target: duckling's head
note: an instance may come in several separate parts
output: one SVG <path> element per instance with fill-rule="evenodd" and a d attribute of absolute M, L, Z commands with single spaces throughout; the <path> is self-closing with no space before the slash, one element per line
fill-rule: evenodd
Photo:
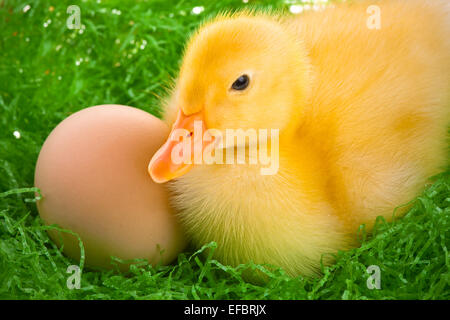
<path fill-rule="evenodd" d="M 278 129 L 280 137 L 291 135 L 300 124 L 304 104 L 307 98 L 309 89 L 309 66 L 306 52 L 300 39 L 297 39 L 292 31 L 276 18 L 268 15 L 252 15 L 243 13 L 230 16 L 222 16 L 201 27 L 188 43 L 177 82 L 170 103 L 178 107 L 178 117 L 172 129 L 184 128 L 192 134 L 194 120 L 202 120 L 203 129 L 216 129 L 223 133 L 228 129 L 270 129 Z M 190 165 L 176 166 L 167 162 L 176 141 L 169 136 L 169 140 L 153 158 L 149 170 L 154 180 L 158 182 L 166 181 L 181 175 L 189 170 Z"/>

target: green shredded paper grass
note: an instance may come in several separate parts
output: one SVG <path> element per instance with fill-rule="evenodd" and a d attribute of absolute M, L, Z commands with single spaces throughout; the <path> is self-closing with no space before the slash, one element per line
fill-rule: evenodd
<path fill-rule="evenodd" d="M 411 201 L 412 207 L 404 218 L 388 223 L 379 218 L 372 235 L 366 235 L 362 227 L 359 233 L 361 247 L 336 254 L 336 265 L 322 268 L 323 275 L 318 278 L 289 277 L 281 270 L 253 264 L 232 267 L 221 264 L 214 257 L 215 243 L 210 243 L 197 251 L 190 249 L 169 266 L 151 266 L 141 260 L 125 274 L 116 270 L 104 271 L 91 270 L 84 265 L 84 248 L 80 238 L 81 262 L 66 258 L 46 234 L 49 228 L 71 233 L 57 226 L 45 226 L 39 216 L 35 204 L 39 190 L 33 187 L 34 168 L 41 147 L 46 137 L 57 124 L 72 113 L 90 106 L 109 103 L 133 106 L 159 116 L 159 98 L 176 75 L 185 41 L 200 22 L 224 10 L 237 9 L 249 6 L 240 0 L 207 1 L 203 0 L 173 2 L 167 1 L 27 1 L 7 0 L 0 2 L 0 281 L 0 299 L 450 299 L 450 261 L 448 252 L 450 225 L 450 170 L 430 179 L 424 192 Z M 75 2 L 80 7 L 82 28 L 71 30 L 66 27 L 67 7 Z M 242 271 L 248 268 L 258 269 L 267 274 L 268 281 L 263 286 L 243 281 Z M 289 14 L 289 3 L 285 1 L 251 1 L 252 7 L 284 10 Z M 81 272 L 81 289 L 70 289 L 67 283 L 71 273 L 66 272 L 70 265 L 79 265 Z M 373 265 L 380 267 L 380 289 L 369 289 L 367 268 Z M 205 10 L 195 15 L 192 9 L 201 6 Z"/>

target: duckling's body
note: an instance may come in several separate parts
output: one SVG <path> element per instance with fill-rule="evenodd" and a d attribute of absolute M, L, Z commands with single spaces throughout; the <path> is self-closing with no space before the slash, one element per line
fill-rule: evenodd
<path fill-rule="evenodd" d="M 223 101 L 215 103 L 215 93 L 206 94 L 207 87 L 193 70 L 212 70 L 215 66 L 193 58 L 203 43 L 213 39 L 215 32 L 225 38 L 227 33 L 219 28 L 231 23 L 246 25 L 254 18 L 275 25 L 273 37 L 279 39 L 284 31 L 300 40 L 302 68 L 291 68 L 304 78 L 298 96 L 297 113 L 292 113 L 289 122 L 280 133 L 280 149 L 279 171 L 274 175 L 261 175 L 258 165 L 196 165 L 186 174 L 169 183 L 173 193 L 172 201 L 188 234 L 197 246 L 215 240 L 218 244 L 215 256 L 225 263 L 233 265 L 246 262 L 267 263 L 282 267 L 291 275 L 313 275 L 319 270 L 321 255 L 349 248 L 356 243 L 356 232 L 359 225 L 366 224 L 369 228 L 380 215 L 390 221 L 395 207 L 406 203 L 419 193 L 429 177 L 439 172 L 447 163 L 447 131 L 450 113 L 450 18 L 447 3 L 438 1 L 397 1 L 393 0 L 330 8 L 322 12 L 309 12 L 297 17 L 281 19 L 267 16 L 255 17 L 240 15 L 220 19 L 202 27 L 188 47 L 181 73 L 166 111 L 166 120 L 173 122 L 173 111 L 180 107 L 201 105 L 198 110 L 182 109 L 185 114 L 194 113 L 205 107 L 205 123 L 224 128 L 222 121 L 245 126 L 246 116 L 257 127 L 270 127 L 271 120 L 277 121 L 278 113 L 288 112 L 284 105 L 263 104 L 284 89 L 272 86 L 273 91 L 263 90 L 252 96 L 250 101 L 258 100 L 264 109 L 273 108 L 274 119 L 239 112 L 239 122 L 231 122 L 233 115 Z M 367 29 L 367 7 L 374 4 L 381 8 L 381 30 Z M 218 56 L 228 54 L 214 51 L 215 46 L 209 43 L 206 47 Z M 289 63 L 289 57 L 280 57 L 281 63 Z M 211 86 L 218 90 L 215 80 L 211 80 Z M 198 86 L 192 94 L 191 83 Z M 232 52 L 228 58 L 236 58 Z M 218 107 L 212 110 L 214 102 Z"/>

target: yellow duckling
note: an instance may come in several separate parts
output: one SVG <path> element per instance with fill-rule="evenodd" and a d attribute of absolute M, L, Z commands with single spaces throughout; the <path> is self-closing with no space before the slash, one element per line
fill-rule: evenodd
<path fill-rule="evenodd" d="M 220 134 L 229 129 L 279 129 L 278 142 L 270 130 L 267 154 L 276 148 L 279 154 L 276 174 L 261 174 L 262 164 L 219 164 L 195 164 L 173 160 L 174 150 L 181 145 L 174 133 L 153 158 L 148 169 L 155 182 L 171 181 L 172 201 L 187 232 L 195 244 L 199 245 L 213 241 L 217 241 L 216 257 L 224 263 L 234 265 L 251 261 L 281 266 L 291 275 L 313 275 L 319 273 L 321 255 L 354 246 L 358 226 L 365 224 L 370 228 L 378 215 L 391 220 L 394 208 L 407 202 L 419 193 L 429 177 L 439 172 L 447 162 L 447 131 L 450 115 L 450 20 L 448 1 L 402 1 L 390 0 L 330 7 L 321 12 L 308 12 L 297 17 L 283 17 L 245 12 L 221 16 L 202 26 L 188 44 L 178 79 L 165 107 L 165 118 L 175 131 L 185 128 L 191 136 L 183 141 L 196 141 L 194 123 L 200 121 L 203 130 L 215 128 Z M 379 10 L 380 28 L 369 28 L 367 7 L 375 4 Z M 231 142 L 222 147 L 228 151 L 244 146 Z M 203 152 L 211 144 L 200 140 Z M 184 148 L 179 155 L 194 158 Z"/>

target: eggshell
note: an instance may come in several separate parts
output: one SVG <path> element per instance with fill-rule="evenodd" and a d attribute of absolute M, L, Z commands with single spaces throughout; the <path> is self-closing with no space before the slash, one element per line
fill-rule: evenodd
<path fill-rule="evenodd" d="M 169 133 L 168 127 L 159 119 L 139 109 L 117 105 L 102 105 L 85 109 L 70 116 L 59 124 L 51 133 L 43 145 L 37 162 L 35 174 L 35 184 L 41 191 L 43 198 L 37 202 L 38 211 L 46 224 L 57 224 L 62 228 L 71 230 L 79 235 L 84 242 L 86 265 L 96 267 L 112 268 L 110 256 L 126 259 L 144 258 L 153 264 L 159 263 L 166 264 L 172 261 L 185 246 L 186 241 L 182 230 L 169 206 L 166 187 L 153 182 L 147 171 L 147 166 L 153 155 L 164 142 Z M 50 237 L 60 246 L 63 240 L 65 253 L 75 259 L 80 259 L 80 249 L 78 239 L 69 233 L 49 230 Z M 120 269 L 127 269 L 129 264 L 119 264 Z"/>

